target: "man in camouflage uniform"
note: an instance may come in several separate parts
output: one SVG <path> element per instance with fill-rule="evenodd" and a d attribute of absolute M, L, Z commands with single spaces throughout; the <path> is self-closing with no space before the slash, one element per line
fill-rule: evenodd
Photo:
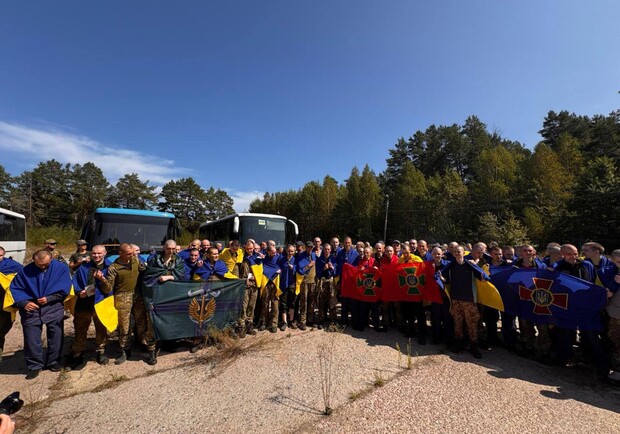
<path fill-rule="evenodd" d="M 90 292 L 88 287 L 92 285 L 94 290 L 94 286 L 98 279 L 100 282 L 105 280 L 104 276 L 110 263 L 105 259 L 106 251 L 105 247 L 101 245 L 95 245 L 92 250 L 92 261 L 85 263 L 79 267 L 74 278 L 74 290 L 76 294 L 76 303 L 74 311 L 74 339 L 71 348 L 71 354 L 68 361 L 68 366 L 74 369 L 83 364 L 83 352 L 86 348 L 88 330 L 90 326 L 91 320 L 94 321 L 96 336 L 95 337 L 97 349 L 97 363 L 101 365 L 107 364 L 109 360 L 105 355 L 105 348 L 108 335 L 105 327 L 99 320 L 95 311 L 95 298 L 94 291 Z M 102 271 L 101 275 L 96 271 Z M 95 278 L 99 275 L 99 279 Z"/>
<path fill-rule="evenodd" d="M 244 293 L 244 299 L 242 309 L 239 317 L 237 331 L 238 335 L 243 338 L 246 334 L 255 335 L 256 333 L 253 326 L 254 318 L 254 314 L 258 297 L 259 289 L 253 272 L 251 267 L 256 264 L 260 264 L 262 259 L 260 254 L 255 253 L 255 241 L 249 238 L 244 247 L 244 255 L 243 260 L 239 267 L 239 278 L 246 280 L 246 285 Z"/>
<path fill-rule="evenodd" d="M 59 251 L 55 250 L 57 243 L 58 242 L 54 239 L 47 239 L 45 242 L 45 250 L 49 251 L 52 255 L 52 259 L 57 260 L 61 262 L 66 264 L 66 260 L 63 258 Z"/>
<path fill-rule="evenodd" d="M 146 323 L 146 313 L 134 308 L 134 300 L 136 296 L 136 288 L 140 281 L 140 273 L 146 269 L 145 265 L 140 263 L 134 254 L 134 250 L 130 244 L 122 243 L 119 247 L 119 256 L 114 263 L 109 266 L 107 276 L 102 283 L 102 290 L 107 293 L 114 290 L 115 306 L 118 312 L 118 328 L 120 353 L 115 361 L 117 365 L 125 362 L 130 355 L 130 317 L 133 311 L 139 338 L 148 345 L 149 352 L 155 352 L 154 336 L 148 334 L 149 328 Z M 100 280 L 104 275 L 100 270 L 95 273 L 95 278 Z"/>
<path fill-rule="evenodd" d="M 282 273 L 278 263 L 278 259 L 275 245 L 268 245 L 267 249 L 267 253 L 263 261 L 264 272 L 263 279 L 263 283 L 261 289 L 264 292 L 261 297 L 262 304 L 259 331 L 268 330 L 272 333 L 277 333 L 277 328 L 279 305 L 279 288 L 277 282 L 279 282 L 278 276 Z"/>

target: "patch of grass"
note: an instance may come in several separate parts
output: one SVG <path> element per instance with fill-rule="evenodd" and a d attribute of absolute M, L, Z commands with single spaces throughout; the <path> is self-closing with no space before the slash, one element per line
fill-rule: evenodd
<path fill-rule="evenodd" d="M 364 396 L 368 393 L 368 390 L 366 389 L 363 390 L 355 391 L 349 393 L 349 397 L 348 397 L 350 401 L 354 401 Z"/>
<path fill-rule="evenodd" d="M 374 377 L 373 386 L 377 388 L 382 386 L 386 384 L 386 380 L 383 376 L 381 371 L 375 369 L 374 373 Z"/>
<path fill-rule="evenodd" d="M 395 346 L 396 352 L 397 350 L 398 367 L 401 368 L 402 364 L 402 357 L 401 348 L 399 342 L 397 342 Z"/>
<path fill-rule="evenodd" d="M 35 227 L 29 226 L 27 229 L 27 245 L 42 249 L 45 245 L 44 243 L 46 239 L 53 238 L 58 241 L 58 246 L 71 246 L 75 251 L 75 243 L 79 236 L 81 231 L 74 229 L 60 226 L 40 227 Z"/>
<path fill-rule="evenodd" d="M 336 323 L 330 323 L 326 329 L 327 332 L 336 333 L 342 333 L 344 330 L 344 326 L 341 325 Z"/>
<path fill-rule="evenodd" d="M 130 379 L 126 376 L 125 375 L 111 374 L 113 382 L 121 382 L 129 380 Z"/>
<path fill-rule="evenodd" d="M 205 340 L 207 346 L 215 347 L 215 351 L 206 351 L 199 354 L 196 358 L 196 363 L 209 365 L 213 371 L 218 370 L 213 375 L 223 371 L 240 357 L 251 353 L 255 353 L 278 343 L 278 340 L 271 339 L 269 335 L 262 334 L 241 339 L 236 338 L 231 328 L 222 330 L 212 327 L 205 331 Z"/>

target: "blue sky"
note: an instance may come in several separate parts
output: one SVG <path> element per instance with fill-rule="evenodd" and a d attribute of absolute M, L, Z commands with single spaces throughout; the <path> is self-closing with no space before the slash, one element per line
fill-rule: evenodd
<path fill-rule="evenodd" d="M 399 138 L 434 124 L 461 124 L 472 113 L 507 138 L 535 147 L 544 116 L 550 110 L 567 110 L 582 114 L 606 114 L 620 107 L 620 58 L 618 54 L 620 3 L 616 1 L 399 1 L 249 1 L 135 1 L 77 2 L 59 1 L 5 2 L 0 15 L 0 161 L 14 176 L 49 158 L 72 163 L 95 162 L 112 182 L 129 171 L 160 185 L 173 178 L 192 176 L 204 187 L 225 188 L 236 200 L 235 208 L 242 211 L 258 193 L 301 188 L 306 182 L 330 175 L 343 182 L 354 166 L 370 165 L 377 173 L 384 169 L 389 150 Z"/>

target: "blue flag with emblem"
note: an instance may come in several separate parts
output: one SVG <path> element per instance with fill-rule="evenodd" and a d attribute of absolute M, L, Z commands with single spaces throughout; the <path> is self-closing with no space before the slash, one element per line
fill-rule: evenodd
<path fill-rule="evenodd" d="M 500 292 L 506 312 L 538 324 L 551 324 L 570 329 L 591 330 L 602 330 L 601 311 L 606 306 L 606 290 L 599 286 L 567 274 L 545 269 L 523 269 L 513 268 L 506 271 L 491 273 L 491 281 Z"/>
<path fill-rule="evenodd" d="M 243 303 L 245 280 L 237 279 L 215 281 L 168 281 L 162 284 L 157 282 L 150 286 L 143 286 L 143 292 L 146 306 L 151 317 L 155 335 L 158 340 L 170 340 L 191 337 L 204 336 L 210 328 L 222 329 L 237 323 Z"/>

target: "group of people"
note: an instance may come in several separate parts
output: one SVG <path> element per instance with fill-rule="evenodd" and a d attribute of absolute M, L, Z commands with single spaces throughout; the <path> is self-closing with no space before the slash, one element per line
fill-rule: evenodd
<path fill-rule="evenodd" d="M 424 240 L 371 244 L 345 237 L 342 243 L 335 237 L 325 244 L 316 236 L 312 241 L 299 241 L 293 245 L 277 246 L 274 241 L 232 240 L 225 249 L 206 240 L 194 240 L 183 250 L 173 239 L 166 242 L 161 253 L 151 253 L 146 260 L 142 258 L 139 246 L 125 243 L 119 246 L 117 260 L 109 262 L 105 246 L 97 245 L 88 250 L 85 240 L 78 240 L 76 250 L 67 263 L 55 249 L 55 239 L 46 240 L 46 247 L 34 253 L 32 263 L 23 267 L 5 256 L 0 246 L 0 273 L 17 273 L 11 284 L 12 307 L 19 310 L 24 333 L 24 351 L 29 379 L 37 377 L 42 368 L 58 371 L 83 365 L 89 327 L 94 321 L 97 364 L 108 364 L 106 348 L 110 332 L 98 317 L 95 308 L 95 292 L 113 297 L 118 316 L 118 352 L 114 364 L 121 364 L 131 356 L 131 332 L 148 351 L 147 364 L 157 364 L 157 343 L 141 291 L 144 284 L 174 280 L 244 279 L 245 283 L 243 306 L 231 333 L 240 338 L 266 330 L 272 333 L 289 328 L 304 330 L 308 327 L 325 328 L 350 326 L 358 332 L 370 326 L 379 333 L 395 327 L 409 337 L 415 336 L 420 345 L 445 343 L 453 352 L 460 352 L 467 346 L 474 357 L 482 358 L 481 350 L 501 345 L 524 356 L 535 357 L 546 363 L 571 364 L 575 342 L 589 356 L 600 378 L 607 378 L 610 369 L 620 369 L 620 249 L 612 252 L 610 260 L 600 244 L 592 242 L 583 245 L 580 252 L 574 245 L 549 243 L 546 258 L 540 258 L 532 245 L 501 247 L 495 244 L 463 245 L 455 242 L 429 246 Z M 511 266 L 521 268 L 551 268 L 608 288 L 608 304 L 604 313 L 607 327 L 603 332 L 569 330 L 532 322 L 477 304 L 475 279 L 483 279 L 491 266 Z M 425 262 L 434 268 L 434 278 L 441 289 L 442 303 L 412 302 L 368 303 L 341 296 L 342 274 L 345 264 L 364 270 L 378 269 L 387 264 Z M 62 364 L 65 311 L 64 303 L 72 285 L 75 295 L 73 317 L 75 333 L 67 360 Z M 8 311 L 0 313 L 0 355 L 13 319 Z M 44 355 L 40 335 L 44 324 L 47 332 L 47 349 Z M 197 351 L 204 342 L 203 337 L 194 337 L 191 351 Z M 442 289 L 450 283 L 450 294 Z M 616 379 L 617 373 L 612 371 L 611 378 Z"/>

